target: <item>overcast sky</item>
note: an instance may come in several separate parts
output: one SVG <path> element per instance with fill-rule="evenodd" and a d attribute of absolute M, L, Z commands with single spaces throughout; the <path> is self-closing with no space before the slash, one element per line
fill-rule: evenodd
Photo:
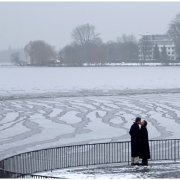
<path fill-rule="evenodd" d="M 180 12 L 180 2 L 0 2 L 0 50 L 8 49 L 10 45 L 13 48 L 20 48 L 25 46 L 29 41 L 38 40 L 42 40 L 51 45 L 55 46 L 57 50 L 72 42 L 71 33 L 76 26 L 88 23 L 96 27 L 96 32 L 99 33 L 104 43 L 110 40 L 116 41 L 117 37 L 121 37 L 123 33 L 135 35 L 138 40 L 141 34 L 148 32 L 152 34 L 162 34 L 167 32 L 169 22 Z"/>

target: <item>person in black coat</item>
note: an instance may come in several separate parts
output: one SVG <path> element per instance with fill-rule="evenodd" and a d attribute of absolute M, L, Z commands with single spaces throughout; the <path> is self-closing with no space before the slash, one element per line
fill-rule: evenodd
<path fill-rule="evenodd" d="M 140 165 L 148 165 L 148 159 L 150 159 L 150 152 L 149 145 L 148 132 L 146 126 L 147 126 L 147 122 L 145 120 L 141 122 L 140 137 L 141 141 L 140 139 L 140 157 L 142 160 L 142 164 Z"/>
<path fill-rule="evenodd" d="M 135 121 L 131 127 L 129 133 L 131 137 L 131 155 L 132 159 L 131 157 L 132 161 L 131 159 L 131 165 L 139 165 L 139 164 L 138 160 L 139 162 L 140 148 L 140 131 L 139 124 L 141 124 L 141 118 L 139 117 L 137 117 Z"/>

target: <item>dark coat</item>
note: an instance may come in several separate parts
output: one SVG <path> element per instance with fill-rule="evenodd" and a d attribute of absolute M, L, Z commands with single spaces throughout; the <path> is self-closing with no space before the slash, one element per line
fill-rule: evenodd
<path fill-rule="evenodd" d="M 131 136 L 131 157 L 136 157 L 140 155 L 140 134 L 139 125 L 136 123 L 134 123 L 131 127 L 129 133 Z"/>
<path fill-rule="evenodd" d="M 150 151 L 149 146 L 148 133 L 147 128 L 145 126 L 141 126 L 140 133 L 140 140 L 141 138 L 140 145 L 140 158 L 145 159 L 150 159 Z"/>

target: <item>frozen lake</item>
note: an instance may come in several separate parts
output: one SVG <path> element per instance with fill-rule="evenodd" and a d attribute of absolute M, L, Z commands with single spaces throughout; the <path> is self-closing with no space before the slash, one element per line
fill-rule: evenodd
<path fill-rule="evenodd" d="M 175 67 L 92 67 L 66 67 L 55 68 L 45 67 L 0 67 L 0 93 L 1 97 L 20 94 L 23 95 L 26 93 L 35 94 L 42 93 L 47 94 L 51 94 L 54 92 L 61 93 L 66 96 L 63 92 L 68 93 L 82 92 L 82 90 L 85 94 L 92 90 L 94 94 L 98 93 L 100 95 L 106 94 L 110 90 L 110 95 L 119 93 L 119 91 L 123 91 L 142 90 L 158 90 L 160 91 L 170 89 L 180 89 L 180 67 Z"/>
<path fill-rule="evenodd" d="M 0 139 L 0 157 L 2 158 L 19 153 L 32 150 L 45 148 L 70 144 L 89 143 L 129 140 L 129 128 L 137 115 L 148 121 L 149 139 L 179 138 L 180 118 L 180 67 L 98 67 L 64 68 L 24 67 L 0 67 L 0 130 L 1 134 Z"/>

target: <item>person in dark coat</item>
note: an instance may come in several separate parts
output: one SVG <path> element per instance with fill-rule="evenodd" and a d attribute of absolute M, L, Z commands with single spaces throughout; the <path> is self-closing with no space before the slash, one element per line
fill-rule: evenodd
<path fill-rule="evenodd" d="M 132 161 L 131 159 L 131 165 L 139 165 L 139 164 L 138 160 L 139 162 L 140 148 L 140 131 L 139 124 L 141 124 L 141 118 L 139 117 L 137 117 L 135 121 L 131 127 L 129 133 L 131 137 L 131 155 L 132 159 L 131 157 Z"/>
<path fill-rule="evenodd" d="M 140 137 L 141 141 L 140 142 L 140 157 L 142 160 L 142 164 L 140 165 L 146 165 L 147 167 L 148 163 L 148 159 L 150 159 L 150 152 L 149 145 L 148 132 L 146 127 L 147 125 L 147 120 L 146 122 L 145 120 L 141 122 Z"/>

